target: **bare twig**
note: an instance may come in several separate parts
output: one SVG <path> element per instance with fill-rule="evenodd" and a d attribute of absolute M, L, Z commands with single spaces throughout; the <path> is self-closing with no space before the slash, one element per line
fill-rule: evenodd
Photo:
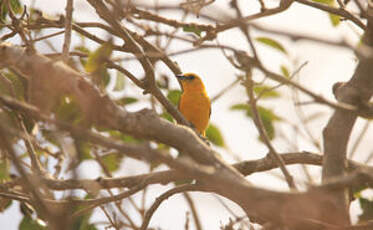
<path fill-rule="evenodd" d="M 237 78 L 237 79 L 224 88 L 214 96 L 212 97 L 211 101 L 212 103 L 219 99 L 222 96 L 227 92 L 230 90 L 239 83 L 241 79 Z"/>
<path fill-rule="evenodd" d="M 202 226 L 197 210 L 195 206 L 195 202 L 193 200 L 191 196 L 188 192 L 184 192 L 183 195 L 187 202 L 189 206 L 192 213 L 195 225 L 197 230 L 203 230 Z"/>
<path fill-rule="evenodd" d="M 69 56 L 69 52 L 71 40 L 72 23 L 73 7 L 73 0 L 67 0 L 66 7 L 65 29 L 65 35 L 64 42 L 63 46 L 62 57 L 65 62 L 67 62 Z"/>
<path fill-rule="evenodd" d="M 251 77 L 248 77 L 245 82 L 244 84 L 247 88 L 249 92 L 249 101 L 253 115 L 253 120 L 262 139 L 266 145 L 269 150 L 269 154 L 277 161 L 281 170 L 284 175 L 289 187 L 296 190 L 296 187 L 293 178 L 286 168 L 284 161 L 281 156 L 280 156 L 272 145 L 270 141 L 267 133 L 265 129 L 256 106 L 256 101 L 253 90 L 253 83 Z"/>

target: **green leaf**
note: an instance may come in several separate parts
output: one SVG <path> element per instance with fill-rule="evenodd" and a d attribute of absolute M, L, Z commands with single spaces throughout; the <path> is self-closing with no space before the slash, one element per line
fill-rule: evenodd
<path fill-rule="evenodd" d="M 280 121 L 283 119 L 281 118 L 275 114 L 273 112 L 271 109 L 268 109 L 261 106 L 257 106 L 258 112 L 261 117 L 267 119 L 267 120 Z"/>
<path fill-rule="evenodd" d="M 75 143 L 76 149 L 77 151 L 79 156 L 79 160 L 83 161 L 84 160 L 92 159 L 91 151 L 92 147 L 92 144 L 88 142 L 83 141 L 78 139 L 75 139 Z"/>
<path fill-rule="evenodd" d="M 334 27 L 338 26 L 340 23 L 340 16 L 333 14 L 329 14 L 329 18 L 331 22 L 331 23 L 333 26 Z"/>
<path fill-rule="evenodd" d="M 339 25 L 341 21 L 340 18 L 340 16 L 333 14 L 329 13 L 329 18 L 331 23 L 333 27 L 335 27 Z M 312 1 L 320 3 L 333 7 L 335 7 L 336 4 L 335 0 L 312 0 Z"/>
<path fill-rule="evenodd" d="M 3 183 L 10 178 L 9 169 L 9 163 L 7 159 L 5 158 L 1 159 L 0 160 L 0 183 Z"/>
<path fill-rule="evenodd" d="M 75 218 L 71 229 L 74 230 L 97 230 L 96 226 L 94 224 L 90 224 L 89 221 L 90 218 L 92 214 L 92 212 L 88 212 L 87 214 L 83 215 L 81 215 Z M 77 206 L 77 210 L 75 211 L 83 209 L 85 207 L 80 206 Z"/>
<path fill-rule="evenodd" d="M 191 32 L 195 34 L 200 37 L 201 37 L 202 30 L 201 30 L 198 28 L 194 26 L 184 26 L 183 29 L 184 32 Z"/>
<path fill-rule="evenodd" d="M 272 112 L 272 110 L 265 108 L 261 106 L 257 106 L 258 113 L 262 121 L 264 128 L 266 131 L 269 138 L 269 139 L 273 139 L 275 136 L 275 131 L 274 127 L 273 122 L 277 121 L 281 121 L 282 119 Z M 253 113 L 250 105 L 246 104 L 237 104 L 232 106 L 230 109 L 233 110 L 241 110 L 246 111 L 246 115 L 251 118 L 253 118 Z"/>
<path fill-rule="evenodd" d="M 19 0 L 10 0 L 10 4 L 12 9 L 14 13 L 19 14 L 23 12 L 23 8 Z"/>
<path fill-rule="evenodd" d="M 256 95 L 261 95 L 261 98 L 277 98 L 281 96 L 280 93 L 272 89 L 273 87 L 262 85 L 264 86 L 256 86 L 254 87 L 254 91 Z"/>
<path fill-rule="evenodd" d="M 257 40 L 255 41 L 257 41 L 263 44 L 273 48 L 285 54 L 287 54 L 287 52 L 283 46 L 278 42 L 270 38 L 266 37 L 259 37 L 255 39 Z"/>
<path fill-rule="evenodd" d="M 20 230 L 46 230 L 47 228 L 39 223 L 39 221 L 33 219 L 29 216 L 24 216 L 24 217 L 20 223 L 19 227 L 17 228 Z"/>
<path fill-rule="evenodd" d="M 94 83 L 103 89 L 109 84 L 111 78 L 107 68 L 105 67 L 101 68 L 100 67 L 99 71 L 92 73 L 92 79 Z"/>
<path fill-rule="evenodd" d="M 362 197 L 360 197 L 359 200 L 360 206 L 362 210 L 362 214 L 359 215 L 359 222 L 363 222 L 368 221 L 373 219 L 373 201 Z"/>
<path fill-rule="evenodd" d="M 165 112 L 161 114 L 161 117 L 171 122 L 173 122 L 173 118 L 169 113 Z"/>
<path fill-rule="evenodd" d="M 13 13 L 18 14 L 22 13 L 23 9 L 23 8 L 19 0 L 10 0 L 10 5 L 12 9 Z M 5 20 L 7 15 L 8 15 L 9 11 L 7 4 L 2 4 L 1 12 L 0 17 L 0 21 L 4 21 Z"/>
<path fill-rule="evenodd" d="M 89 55 L 88 58 L 85 68 L 86 72 L 91 73 L 97 72 L 101 72 L 101 69 L 105 68 L 106 61 L 109 60 L 113 50 L 113 45 L 110 39 L 110 41 L 109 41 L 104 43 L 98 48 Z"/>
<path fill-rule="evenodd" d="M 18 123 L 16 117 L 17 116 L 16 112 L 12 111 L 4 110 L 0 108 L 0 123 L 5 124 L 7 124 L 8 127 L 11 127 L 17 130 L 18 128 Z"/>
<path fill-rule="evenodd" d="M 125 97 L 123 98 L 119 99 L 121 100 L 116 100 L 116 103 L 119 105 L 127 105 L 135 103 L 139 100 L 138 99 L 133 97 Z"/>
<path fill-rule="evenodd" d="M 75 46 L 74 49 L 75 50 L 88 55 L 92 52 L 85 46 L 81 45 L 79 46 Z"/>
<path fill-rule="evenodd" d="M 257 107 L 259 115 L 262 121 L 264 128 L 265 129 L 269 139 L 272 140 L 275 136 L 275 134 L 274 121 L 278 121 L 282 119 L 276 115 L 272 112 L 272 110 L 259 106 Z M 261 138 L 260 139 L 261 141 Z"/>
<path fill-rule="evenodd" d="M 206 131 L 206 135 L 207 139 L 211 141 L 214 144 L 220 147 L 224 147 L 225 145 L 224 139 L 222 134 L 219 128 L 216 126 L 210 123 Z"/>
<path fill-rule="evenodd" d="M 290 73 L 288 69 L 285 65 L 281 65 L 281 71 L 284 77 L 289 78 L 290 78 Z"/>
<path fill-rule="evenodd" d="M 89 56 L 91 52 L 88 48 L 83 45 L 79 45 L 81 46 L 75 46 L 74 49 L 75 50 L 85 54 Z M 80 60 L 81 65 L 85 67 L 87 63 L 87 61 L 85 57 L 79 57 L 79 62 Z"/>
<path fill-rule="evenodd" d="M 262 122 L 265 130 L 269 139 L 272 140 L 275 136 L 275 129 L 273 124 L 273 120 L 267 119 L 269 118 L 263 117 L 261 115 Z M 258 140 L 263 141 L 261 137 L 258 138 L 260 139 Z"/>
<path fill-rule="evenodd" d="M 119 131 L 115 130 L 108 130 L 109 135 L 114 138 L 117 139 L 118 139 L 124 142 L 131 143 L 141 143 L 142 141 L 131 136 L 124 134 Z"/>
<path fill-rule="evenodd" d="M 230 110 L 243 110 L 248 111 L 250 108 L 251 107 L 247 104 L 237 104 L 232 106 L 231 105 Z"/>
<path fill-rule="evenodd" d="M 60 120 L 70 122 L 73 124 L 78 124 L 82 122 L 83 120 L 83 115 L 80 109 L 80 107 L 73 96 L 62 96 L 59 105 L 57 106 L 56 113 L 56 117 Z"/>
<path fill-rule="evenodd" d="M 3 74 L 9 81 L 11 84 L 11 89 L 8 88 L 9 92 L 14 92 L 17 99 L 20 100 L 24 100 L 25 96 L 25 92 L 27 87 L 27 80 L 24 79 L 11 72 L 8 72 Z"/>
<path fill-rule="evenodd" d="M 101 157 L 103 163 L 110 172 L 113 172 L 119 169 L 121 163 L 123 158 L 124 158 L 124 155 L 122 154 L 116 153 L 118 152 L 114 152 L 105 155 Z"/>
<path fill-rule="evenodd" d="M 118 71 L 117 72 L 116 81 L 114 89 L 114 91 L 122 91 L 124 89 L 125 85 L 125 78 L 124 74 Z"/>
<path fill-rule="evenodd" d="M 176 106 L 178 105 L 181 95 L 181 91 L 179 90 L 170 90 L 168 93 L 167 97 L 170 101 L 170 102 Z"/>

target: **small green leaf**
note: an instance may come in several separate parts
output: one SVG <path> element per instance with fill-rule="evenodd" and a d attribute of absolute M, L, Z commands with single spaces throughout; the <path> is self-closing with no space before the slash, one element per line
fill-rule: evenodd
<path fill-rule="evenodd" d="M 237 104 L 232 106 L 231 105 L 230 110 L 243 110 L 248 111 L 250 108 L 251 107 L 247 104 Z"/>
<path fill-rule="evenodd" d="M 114 89 L 114 91 L 122 91 L 124 89 L 125 85 L 125 78 L 124 74 L 118 71 L 117 72 L 116 81 Z"/>
<path fill-rule="evenodd" d="M 283 120 L 275 114 L 274 114 L 272 110 L 259 106 L 258 107 L 258 112 L 263 124 L 264 128 L 265 129 L 270 140 L 272 140 L 275 136 L 275 129 L 273 123 L 274 121 L 278 121 Z"/>
<path fill-rule="evenodd" d="M 264 86 L 256 86 L 254 87 L 254 91 L 256 95 L 261 95 L 261 98 L 277 98 L 281 96 L 280 93 L 272 89 L 273 87 L 262 85 Z"/>
<path fill-rule="evenodd" d="M 10 0 L 10 5 L 12 9 L 12 10 L 15 14 L 19 14 L 22 13 L 23 9 L 23 8 L 19 0 Z M 7 15 L 8 15 L 9 11 L 7 4 L 2 4 L 2 7 L 0 13 L 0 21 L 4 21 L 5 20 Z"/>
<path fill-rule="evenodd" d="M 263 117 L 261 115 L 262 122 L 265 130 L 269 139 L 272 140 L 275 136 L 275 129 L 273 124 L 273 120 L 267 119 L 269 118 Z M 258 140 L 263 141 L 261 137 L 258 138 L 260 139 Z"/>
<path fill-rule="evenodd" d="M 275 121 L 280 121 L 283 119 L 281 118 L 275 114 L 273 112 L 271 109 L 268 109 L 261 106 L 257 106 L 258 112 L 261 117 L 272 121 L 272 120 Z"/>
<path fill-rule="evenodd" d="M 123 98 L 119 99 L 121 100 L 116 100 L 116 103 L 119 105 L 127 105 L 135 103 L 139 100 L 138 99 L 133 97 L 125 97 Z"/>
<path fill-rule="evenodd" d="M 5 157 L 4 159 L 0 159 L 0 183 L 5 183 L 3 182 L 7 180 L 11 177 L 8 176 L 10 176 L 9 171 L 9 163 L 7 159 Z"/>
<path fill-rule="evenodd" d="M 362 210 L 362 214 L 359 215 L 359 222 L 363 222 L 368 221 L 373 219 L 373 201 L 362 197 L 360 197 L 359 200 L 360 206 Z"/>
<path fill-rule="evenodd" d="M 17 228 L 20 230 L 46 230 L 47 228 L 39 223 L 39 221 L 33 219 L 29 216 L 24 216 L 24 217 L 20 223 L 19 227 Z"/>
<path fill-rule="evenodd" d="M 331 22 L 331 23 L 333 26 L 334 27 L 338 26 L 340 23 L 340 16 L 333 14 L 329 14 L 329 18 Z"/>
<path fill-rule="evenodd" d="M 171 122 L 173 122 L 173 118 L 169 113 L 165 112 L 161 114 L 161 117 Z"/>
<path fill-rule="evenodd" d="M 11 127 L 15 129 L 18 129 L 18 123 L 16 117 L 17 117 L 17 113 L 13 111 L 4 110 L 0 108 L 0 123 L 5 124 L 7 124 L 8 127 Z"/>
<path fill-rule="evenodd" d="M 283 46 L 278 42 L 270 38 L 266 37 L 259 37 L 255 39 L 257 40 L 255 41 L 257 41 L 263 44 L 278 50 L 285 54 L 287 54 L 287 52 Z"/>
<path fill-rule="evenodd" d="M 142 141 L 131 136 L 124 134 L 119 131 L 115 130 L 108 130 L 109 135 L 114 138 L 118 139 L 124 142 L 133 143 L 138 143 L 142 142 Z"/>
<path fill-rule="evenodd" d="M 82 45 L 74 47 L 74 50 L 81 52 L 89 56 L 91 52 L 88 48 Z M 81 64 L 81 65 L 85 67 L 87 63 L 87 61 L 85 57 L 80 57 L 79 60 Z"/>
<path fill-rule="evenodd" d="M 194 26 L 184 26 L 183 29 L 184 32 L 191 32 L 195 34 L 200 37 L 201 37 L 202 30 L 201 30 L 198 28 Z"/>
<path fill-rule="evenodd" d="M 27 80 L 24 79 L 11 72 L 7 72 L 7 73 L 2 74 L 10 81 L 12 89 L 7 89 L 11 91 L 9 92 L 14 92 L 16 97 L 20 100 L 24 100 L 26 88 L 27 88 Z"/>
<path fill-rule="evenodd" d="M 96 72 L 92 74 L 93 80 L 94 83 L 99 86 L 103 89 L 109 84 L 111 78 L 107 68 L 105 67 L 104 67 L 100 69 L 100 72 Z"/>
<path fill-rule="evenodd" d="M 281 121 L 282 119 L 272 112 L 272 110 L 265 108 L 261 106 L 257 106 L 258 113 L 262 121 L 265 131 L 266 129 L 267 134 L 270 139 L 273 139 L 275 135 L 275 131 L 274 127 L 273 122 L 277 121 Z M 253 118 L 253 113 L 250 105 L 244 104 L 237 104 L 232 106 L 230 109 L 233 110 L 241 110 L 246 111 L 246 115 L 251 118 Z"/>
<path fill-rule="evenodd" d="M 71 230 L 97 230 L 96 226 L 94 224 L 90 224 L 89 221 L 90 218 L 92 214 L 92 212 L 88 212 L 84 215 L 81 215 L 75 218 L 71 228 Z M 75 209 L 76 209 L 75 212 L 79 210 L 85 209 L 84 208 L 84 206 L 76 206 Z M 90 198 L 88 197 L 90 196 L 86 196 L 86 199 Z"/>
<path fill-rule="evenodd" d="M 167 97 L 170 101 L 170 102 L 176 106 L 178 105 L 181 95 L 181 91 L 179 90 L 170 90 L 168 93 Z"/>
<path fill-rule="evenodd" d="M 289 78 L 290 78 L 290 73 L 288 69 L 285 65 L 281 65 L 281 71 L 284 77 Z"/>
<path fill-rule="evenodd" d="M 87 62 L 85 66 L 85 70 L 89 73 L 93 73 L 99 71 L 99 73 L 103 67 L 104 69 L 106 61 L 110 58 L 113 50 L 113 45 L 111 41 L 109 41 L 104 43 L 98 48 L 95 51 L 91 52 L 88 58 Z"/>
<path fill-rule="evenodd" d="M 118 152 L 114 152 L 105 155 L 101 157 L 103 163 L 110 172 L 113 172 L 119 169 L 121 163 L 123 158 L 124 158 L 124 155 L 122 154 L 116 153 Z"/>
<path fill-rule="evenodd" d="M 92 159 L 91 150 L 93 145 L 88 142 L 83 141 L 78 139 L 75 140 L 76 149 L 78 153 L 79 157 L 79 160 L 83 161 L 84 160 Z"/>
<path fill-rule="evenodd" d="M 83 115 L 80 109 L 80 107 L 73 96 L 62 96 L 59 104 L 56 110 L 56 117 L 60 120 L 70 122 L 73 124 L 78 124 L 82 122 L 83 120 Z"/>
<path fill-rule="evenodd" d="M 331 23 L 333 27 L 335 27 L 339 25 L 341 21 L 340 18 L 340 16 L 333 14 L 329 13 L 329 18 Z M 312 1 L 320 3 L 333 7 L 335 7 L 336 4 L 335 0 L 312 0 Z"/>
<path fill-rule="evenodd" d="M 75 50 L 88 55 L 92 52 L 86 47 L 81 45 L 79 46 L 75 46 L 74 49 Z"/>
<path fill-rule="evenodd" d="M 14 13 L 18 14 L 22 13 L 23 9 L 23 8 L 19 0 L 10 0 L 11 7 Z"/>
<path fill-rule="evenodd" d="M 210 124 L 207 129 L 206 131 L 206 135 L 207 139 L 211 141 L 214 144 L 220 147 L 224 147 L 225 145 L 224 139 L 222 134 L 219 128 L 216 126 L 212 124 Z"/>

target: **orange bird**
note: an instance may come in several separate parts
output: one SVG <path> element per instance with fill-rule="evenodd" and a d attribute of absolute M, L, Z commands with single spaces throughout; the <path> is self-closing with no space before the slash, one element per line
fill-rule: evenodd
<path fill-rule="evenodd" d="M 208 126 L 210 116 L 211 112 L 211 103 L 209 98 L 206 92 L 205 87 L 200 77 L 193 73 L 186 73 L 181 75 L 177 75 L 177 78 L 180 80 L 183 91 L 179 103 L 178 108 L 180 111 L 189 122 L 191 122 L 196 129 L 201 135 L 205 136 L 205 131 Z"/>

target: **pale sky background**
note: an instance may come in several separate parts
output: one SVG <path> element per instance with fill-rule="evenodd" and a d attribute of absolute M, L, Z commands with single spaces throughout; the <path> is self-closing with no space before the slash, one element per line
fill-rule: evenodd
<path fill-rule="evenodd" d="M 329 99 L 334 100 L 331 90 L 334 83 L 338 81 L 347 81 L 352 75 L 357 63 L 353 52 L 347 49 L 334 47 L 306 41 L 299 41 L 295 43 L 286 38 L 269 34 L 264 34 L 253 31 L 253 36 L 266 36 L 274 38 L 282 43 L 289 53 L 287 59 L 283 54 L 262 45 L 257 45 L 258 52 L 264 64 L 273 71 L 279 72 L 280 65 L 284 64 L 289 67 L 296 63 L 292 71 L 307 60 L 308 64 L 301 70 L 299 76 L 300 82 L 313 91 Z M 232 104 L 248 102 L 244 88 L 238 85 L 232 90 L 213 104 L 211 122 L 220 128 L 225 138 L 226 143 L 230 150 L 244 159 L 257 159 L 265 156 L 267 152 L 266 147 L 257 141 L 257 132 L 251 120 L 247 119 L 242 112 L 233 112 L 228 110 Z M 255 21 L 261 25 L 277 29 L 305 34 L 333 40 L 345 39 L 352 45 L 357 44 L 362 31 L 350 22 L 343 22 L 336 28 L 332 26 L 326 13 L 295 3 L 288 10 L 280 14 Z M 212 49 L 172 57 L 185 72 L 194 72 L 203 77 L 209 96 L 214 96 L 223 88 L 235 80 L 239 72 L 228 63 L 219 50 Z M 150 226 L 155 227 L 160 227 L 164 230 L 179 230 L 184 229 L 185 212 L 189 209 L 181 195 L 176 195 L 165 201 L 153 216 Z M 229 222 L 229 214 L 211 195 L 202 193 L 192 193 L 205 229 L 218 229 L 221 225 Z M 263 102 L 263 105 L 270 106 L 278 115 L 295 124 L 299 123 L 291 98 L 290 89 L 283 87 L 279 90 L 285 95 L 284 99 L 268 102 Z M 332 110 L 322 105 L 305 106 L 306 113 L 312 113 L 318 111 L 324 112 L 324 116 L 312 122 L 310 128 L 314 136 L 318 139 L 322 139 L 322 130 L 331 115 Z M 260 173 L 247 177 L 254 185 L 273 189 L 287 191 L 287 184 L 273 175 Z M 248 46 L 244 38 L 238 30 L 230 30 L 225 32 L 218 37 L 220 43 L 248 50 Z M 83 0 L 75 0 L 74 18 L 78 21 L 85 22 L 98 19 L 91 7 Z M 65 0 L 35 0 L 35 6 L 50 15 L 64 13 L 65 5 Z M 0 223 L 6 224 L 6 229 L 17 229 L 21 217 L 18 210 L 18 205 L 14 205 L 0 216 Z M 115 175 L 133 175 L 146 172 L 147 168 L 145 164 L 134 160 L 126 159 L 123 163 L 123 168 Z M 368 133 L 363 141 L 354 159 L 365 160 L 366 152 L 371 152 L 372 148 L 367 141 L 372 135 L 372 131 L 368 129 Z M 99 176 L 99 167 L 95 164 L 86 164 L 79 168 L 83 177 L 94 178 Z M 155 198 L 172 186 L 162 186 L 156 185 L 149 188 L 148 206 L 152 204 Z M 259 11 L 259 5 L 257 1 L 240 1 L 246 3 L 244 15 L 252 14 Z M 280 152 L 292 151 L 279 137 L 273 141 L 275 148 Z M 317 151 L 313 147 L 303 141 L 299 137 L 298 146 L 299 150 Z M 290 137 L 294 136 L 293 131 L 286 125 L 279 123 L 277 127 Z M 359 119 L 352 135 L 352 144 L 365 121 Z M 296 181 L 303 185 L 306 181 L 300 170 L 295 170 L 294 174 Z M 183 43 L 174 42 L 171 50 L 178 50 L 192 47 Z M 238 216 L 244 215 L 240 208 L 231 202 L 227 201 Z M 319 181 L 319 167 L 309 167 L 312 174 Z M 53 40 L 57 46 L 62 48 L 63 36 L 59 36 Z M 94 220 L 106 219 L 98 208 Z M 212 4 L 220 7 L 233 16 L 233 10 L 228 10 L 227 5 Z M 352 208 L 355 215 L 354 220 L 359 212 L 358 204 L 354 203 Z M 172 76 L 170 70 L 162 68 L 158 73 L 166 74 Z M 201 11 L 205 13 L 215 12 L 213 7 L 209 7 Z M 81 42 L 76 35 L 72 41 L 72 46 Z M 231 156 L 224 154 L 224 158 L 229 162 L 233 162 Z M 125 66 L 136 74 L 136 66 Z M 188 20 L 200 22 L 204 21 L 190 16 Z M 271 6 L 277 4 L 277 1 L 265 1 Z M 47 50 L 43 44 L 39 43 L 41 51 Z M 139 216 L 131 212 L 140 225 Z M 162 16 L 179 18 L 176 14 Z M 178 87 L 175 78 L 171 85 Z M 24 0 L 25 5 L 29 5 L 31 1 Z M 145 106 L 130 107 L 134 110 Z M 299 166 L 291 166 L 290 169 L 297 169 Z M 281 175 L 278 170 L 273 170 L 277 175 Z M 102 38 L 106 37 L 101 33 L 97 33 Z M 138 94 L 138 90 L 132 91 Z M 170 1 L 159 1 L 166 3 Z"/>

